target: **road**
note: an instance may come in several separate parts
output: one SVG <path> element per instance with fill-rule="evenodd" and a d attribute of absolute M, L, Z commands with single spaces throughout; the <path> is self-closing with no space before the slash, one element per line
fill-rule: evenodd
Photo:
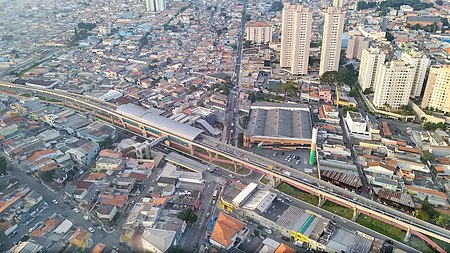
<path fill-rule="evenodd" d="M 243 15 L 241 21 L 239 36 L 237 44 L 237 50 L 234 71 L 233 75 L 231 79 L 231 84 L 230 91 L 228 95 L 227 106 L 225 114 L 225 121 L 223 133 L 223 140 L 227 143 L 232 145 L 236 145 L 237 141 L 236 135 L 237 126 L 238 122 L 237 122 L 239 111 L 237 107 L 237 100 L 239 96 L 239 88 L 241 64 L 242 54 L 243 41 L 245 30 L 245 12 L 247 5 L 247 1 L 245 0 L 243 3 Z"/>
<path fill-rule="evenodd" d="M 81 227 L 86 230 L 90 227 L 96 228 L 96 224 L 95 224 L 88 220 L 88 221 L 83 218 L 84 214 L 75 212 L 68 206 L 63 203 L 64 191 L 54 192 L 42 185 L 41 182 L 21 169 L 20 170 L 18 164 L 12 163 L 13 170 L 12 173 L 19 181 L 21 185 L 30 187 L 33 190 L 42 196 L 43 201 L 47 202 L 48 206 L 32 223 L 27 226 L 19 226 L 18 230 L 18 234 L 1 246 L 0 251 L 5 252 L 13 246 L 14 242 L 17 242 L 24 235 L 29 233 L 29 229 L 37 223 L 46 219 L 55 213 L 60 214 L 73 223 L 77 227 Z M 117 246 L 121 249 L 124 249 L 119 245 L 120 231 L 109 234 L 104 231 L 100 231 L 96 229 L 91 238 L 94 243 L 91 245 L 90 250 L 92 250 L 96 243 L 100 242 L 111 247 Z M 54 199 L 58 200 L 60 204 L 55 204 L 51 201 Z"/>
<path fill-rule="evenodd" d="M 341 111 L 340 116 L 340 121 L 339 123 L 343 131 L 343 136 L 347 145 L 351 152 L 351 157 L 357 167 L 359 176 L 361 180 L 363 189 L 361 192 L 361 196 L 368 198 L 370 198 L 370 197 L 369 193 L 364 190 L 368 189 L 369 185 L 365 174 L 361 165 L 356 162 L 357 161 L 357 157 L 356 152 L 353 145 L 352 146 L 351 138 L 348 131 L 345 121 Z"/>

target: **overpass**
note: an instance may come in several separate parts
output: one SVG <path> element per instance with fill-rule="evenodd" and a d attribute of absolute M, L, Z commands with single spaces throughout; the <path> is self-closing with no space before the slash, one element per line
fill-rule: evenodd
<path fill-rule="evenodd" d="M 188 139 L 176 133 L 162 129 L 157 128 L 153 125 L 144 124 L 140 119 L 118 113 L 110 109 L 107 102 L 96 104 L 93 100 L 78 96 L 65 92 L 19 85 L 4 83 L 0 83 L 0 92 L 4 92 L 5 88 L 9 91 L 21 91 L 25 92 L 32 91 L 47 96 L 59 98 L 63 103 L 79 110 L 91 112 L 93 116 L 108 120 L 113 124 L 118 124 L 133 131 L 141 133 L 145 136 L 152 136 L 156 138 L 163 136 L 167 136 L 167 140 L 171 146 L 188 152 L 192 155 L 197 151 L 202 150 L 206 151 L 210 157 L 219 155 L 230 160 L 252 169 L 273 177 L 277 179 L 309 193 L 319 196 L 320 204 L 327 200 L 347 207 L 353 209 L 355 218 L 360 213 L 365 214 L 398 227 L 407 231 L 407 240 L 411 233 L 417 234 L 418 233 L 450 243 L 450 231 L 440 227 L 408 215 L 374 201 L 367 199 L 356 194 L 282 164 L 244 150 L 226 144 L 204 135 L 200 135 L 194 139 Z M 282 173 L 290 172 L 289 176 Z"/>

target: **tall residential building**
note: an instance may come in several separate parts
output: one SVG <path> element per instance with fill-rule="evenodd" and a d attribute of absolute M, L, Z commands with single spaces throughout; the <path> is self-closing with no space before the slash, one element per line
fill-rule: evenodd
<path fill-rule="evenodd" d="M 415 74 L 414 78 L 413 87 L 410 96 L 413 97 L 419 97 L 421 94 L 422 89 L 424 82 L 427 70 L 430 63 L 430 59 L 426 56 L 420 52 L 418 52 L 414 50 L 411 50 L 407 52 L 402 52 L 401 59 L 402 60 L 406 63 L 410 64 L 410 65 L 415 67 Z"/>
<path fill-rule="evenodd" d="M 348 43 L 346 51 L 346 57 L 349 59 L 356 59 L 361 60 L 361 58 L 363 50 L 369 48 L 370 42 L 371 42 L 371 38 L 367 38 L 363 36 L 361 32 L 356 30 L 357 31 L 352 31 L 348 32 L 349 36 Z"/>
<path fill-rule="evenodd" d="M 380 64 L 384 64 L 386 56 L 384 52 L 378 48 L 370 48 L 363 50 L 361 57 L 360 71 L 359 72 L 358 81 L 360 86 L 363 91 L 369 88 L 374 88 L 375 80 L 378 68 L 379 68 Z"/>
<path fill-rule="evenodd" d="M 166 9 L 166 1 L 164 0 L 146 0 L 146 8 L 148 12 L 160 12 Z"/>
<path fill-rule="evenodd" d="M 250 22 L 246 24 L 246 40 L 248 40 L 258 44 L 263 44 L 270 43 L 272 40 L 272 34 L 273 30 L 272 28 L 272 24 L 268 22 Z"/>
<path fill-rule="evenodd" d="M 445 66 L 432 66 L 430 70 L 421 106 L 423 108 L 429 107 L 440 110 L 444 112 L 450 112 L 450 64 Z"/>
<path fill-rule="evenodd" d="M 325 14 L 325 19 L 323 35 L 319 76 L 328 71 L 338 71 L 342 41 L 343 30 L 344 26 L 344 12 L 340 9 L 329 6 Z"/>
<path fill-rule="evenodd" d="M 373 103 L 376 108 L 398 109 L 400 106 L 408 104 L 413 84 L 415 73 L 415 67 L 408 64 L 402 61 L 392 61 L 384 64 L 380 64 L 377 73 L 374 86 L 374 94 Z"/>
<path fill-rule="evenodd" d="M 341 8 L 343 5 L 343 1 L 345 0 L 333 0 L 333 4 L 332 6 L 336 8 Z"/>
<path fill-rule="evenodd" d="M 285 2 L 283 9 L 282 18 L 282 28 L 281 49 L 280 64 L 282 68 L 289 68 L 291 73 L 295 75 L 306 75 L 308 72 L 308 67 L 310 44 L 312 20 L 312 14 L 311 10 L 300 5 L 293 5 Z"/>

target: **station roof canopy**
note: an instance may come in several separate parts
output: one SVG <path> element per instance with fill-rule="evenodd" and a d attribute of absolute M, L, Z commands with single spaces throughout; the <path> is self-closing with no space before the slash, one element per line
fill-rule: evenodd
<path fill-rule="evenodd" d="M 134 104 L 129 103 L 129 104 L 120 105 L 115 112 L 131 118 L 148 125 L 150 127 L 154 127 L 163 131 L 188 140 L 192 141 L 199 135 L 204 131 L 189 125 L 178 122 L 156 114 L 150 110 L 146 109 Z"/>

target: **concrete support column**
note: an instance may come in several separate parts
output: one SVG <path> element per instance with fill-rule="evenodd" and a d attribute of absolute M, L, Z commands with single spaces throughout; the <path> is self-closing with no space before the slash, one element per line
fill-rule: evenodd
<path fill-rule="evenodd" d="M 357 217 L 358 219 L 359 214 L 360 214 L 358 209 L 355 207 L 353 209 L 353 214 L 352 221 L 356 221 Z"/>
<path fill-rule="evenodd" d="M 406 232 L 406 234 L 404 240 L 405 243 L 409 241 L 411 236 L 411 229 L 409 226 Z"/>
<path fill-rule="evenodd" d="M 281 180 L 279 178 L 273 177 L 273 180 L 271 180 L 272 184 L 272 187 L 275 188 L 281 183 Z"/>
<path fill-rule="evenodd" d="M 323 205 L 326 201 L 326 200 L 325 196 L 319 194 L 318 196 L 319 198 L 318 206 L 320 207 L 324 206 Z"/>
<path fill-rule="evenodd" d="M 141 134 L 146 137 L 147 137 L 147 134 L 144 126 L 142 125 L 139 126 L 139 127 L 141 131 Z"/>
<path fill-rule="evenodd" d="M 195 148 L 190 142 L 188 145 L 190 153 L 190 155 L 194 155 Z"/>
<path fill-rule="evenodd" d="M 212 155 L 210 151 L 207 151 L 210 164 L 212 161 Z"/>
<path fill-rule="evenodd" d="M 123 118 L 120 118 L 120 123 L 126 130 L 127 128 L 123 120 Z M 110 115 L 112 124 L 114 124 L 114 116 L 112 115 Z"/>

